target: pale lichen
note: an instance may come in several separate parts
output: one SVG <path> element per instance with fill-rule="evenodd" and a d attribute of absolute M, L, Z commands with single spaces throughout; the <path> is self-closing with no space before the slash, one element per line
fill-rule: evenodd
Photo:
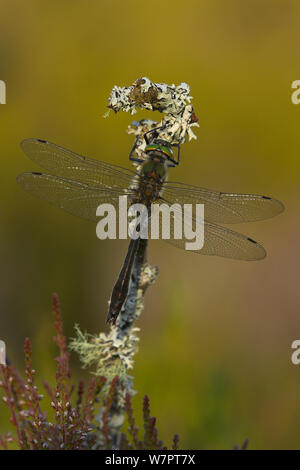
<path fill-rule="evenodd" d="M 185 83 L 181 83 L 179 86 L 162 84 L 152 82 L 146 77 L 138 78 L 130 87 L 124 87 L 114 86 L 110 95 L 108 108 L 113 110 L 116 113 L 120 111 L 129 112 L 133 115 L 140 109 L 158 111 L 165 114 L 160 122 L 148 121 L 143 121 L 143 124 L 137 126 L 140 133 L 144 124 L 161 128 L 159 134 L 161 138 L 173 144 L 180 144 L 184 143 L 187 135 L 189 140 L 197 138 L 191 127 L 199 127 L 198 119 L 191 104 L 190 87 Z"/>

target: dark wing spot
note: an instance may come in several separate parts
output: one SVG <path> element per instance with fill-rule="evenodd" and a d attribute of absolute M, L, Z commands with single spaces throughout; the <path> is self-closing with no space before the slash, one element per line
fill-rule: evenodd
<path fill-rule="evenodd" d="M 32 175 L 38 175 L 39 176 L 43 174 L 40 172 L 32 172 Z"/>
<path fill-rule="evenodd" d="M 47 143 L 47 141 L 46 140 L 38 139 L 37 140 L 37 141 L 43 143 Z"/>
<path fill-rule="evenodd" d="M 269 200 L 272 198 L 267 196 L 262 196 L 262 198 Z"/>
<path fill-rule="evenodd" d="M 254 240 L 248 237 L 246 238 L 251 242 L 255 244 L 256 244 L 258 243 Z"/>

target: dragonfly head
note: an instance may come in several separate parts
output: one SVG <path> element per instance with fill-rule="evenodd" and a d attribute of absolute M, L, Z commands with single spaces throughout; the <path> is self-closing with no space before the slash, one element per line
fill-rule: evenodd
<path fill-rule="evenodd" d="M 167 157 L 167 159 L 173 161 L 174 157 L 173 151 L 169 143 L 165 141 L 158 141 L 158 140 L 154 143 L 150 143 L 146 145 L 144 152 L 150 156 L 157 156 L 161 155 L 162 156 Z"/>

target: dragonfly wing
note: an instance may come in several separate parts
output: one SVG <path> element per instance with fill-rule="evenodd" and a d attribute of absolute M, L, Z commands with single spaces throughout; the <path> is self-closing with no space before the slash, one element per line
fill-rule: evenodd
<path fill-rule="evenodd" d="M 204 241 L 204 247 L 200 250 L 188 250 L 198 254 L 219 256 L 221 257 L 239 260 L 252 261 L 263 259 L 266 255 L 265 249 L 257 242 L 237 232 L 232 231 L 226 228 L 211 224 L 205 224 Z M 185 249 L 185 243 L 191 240 L 181 240 L 171 239 L 165 241 L 177 247 L 178 248 Z"/>
<path fill-rule="evenodd" d="M 199 250 L 187 250 L 198 254 L 211 255 L 240 260 L 250 261 L 263 259 L 266 255 L 265 249 L 258 243 L 252 239 L 242 234 L 211 223 L 205 222 L 204 225 L 204 246 Z M 181 221 L 181 210 L 177 209 L 171 212 L 170 223 L 170 239 L 165 239 L 165 241 L 177 247 L 177 248 L 186 249 L 186 243 L 189 243 L 195 240 L 189 240 L 184 237 L 180 239 L 174 239 L 174 225 L 176 221 Z M 189 228 L 194 231 L 203 229 L 203 225 L 194 218 L 191 223 L 186 221 L 182 231 L 183 236 L 188 224 Z"/>
<path fill-rule="evenodd" d="M 216 223 L 232 224 L 237 223 L 255 221 L 261 220 L 276 216 L 284 210 L 284 205 L 278 200 L 265 196 L 253 194 L 240 194 L 219 192 L 198 187 L 179 183 L 167 182 L 164 187 L 163 198 L 170 204 L 177 203 L 182 204 L 204 204 L 204 216 L 206 221 Z"/>
<path fill-rule="evenodd" d="M 26 191 L 33 195 L 54 205 L 75 216 L 92 221 L 96 221 L 100 219 L 96 217 L 96 210 L 99 204 L 110 203 L 118 210 L 119 206 L 119 196 L 126 195 L 131 196 L 130 190 L 103 189 L 88 184 L 70 180 L 52 175 L 40 173 L 23 173 L 17 177 L 18 184 Z M 130 205 L 130 197 L 127 197 L 127 204 Z"/>
<path fill-rule="evenodd" d="M 74 180 L 96 185 L 105 186 L 109 188 L 120 187 L 127 188 L 135 174 L 133 171 L 121 167 L 82 156 L 71 151 L 63 148 L 55 144 L 39 139 L 26 139 L 21 143 L 21 147 L 27 156 L 36 163 L 48 171 L 53 172 L 59 176 Z"/>

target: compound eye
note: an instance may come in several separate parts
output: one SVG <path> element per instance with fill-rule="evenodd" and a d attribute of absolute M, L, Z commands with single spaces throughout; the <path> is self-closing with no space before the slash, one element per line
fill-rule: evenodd
<path fill-rule="evenodd" d="M 144 150 L 146 153 L 154 150 L 158 150 L 159 148 L 160 147 L 156 144 L 148 144 L 145 148 L 145 150 Z"/>
<path fill-rule="evenodd" d="M 162 145 L 161 150 L 168 158 L 172 159 L 174 155 L 173 154 L 172 148 L 170 147 L 163 146 Z"/>

